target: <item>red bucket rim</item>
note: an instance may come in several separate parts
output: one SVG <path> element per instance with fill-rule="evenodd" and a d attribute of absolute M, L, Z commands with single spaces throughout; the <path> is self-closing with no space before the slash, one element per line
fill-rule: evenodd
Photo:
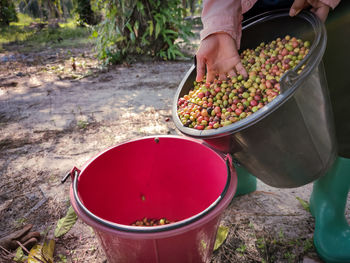
<path fill-rule="evenodd" d="M 232 157 L 228 154 L 224 157 L 214 150 L 206 146 L 200 142 L 195 139 L 177 136 L 165 135 L 160 136 L 148 136 L 137 139 L 126 141 L 111 147 L 100 153 L 85 164 L 81 171 L 77 169 L 73 169 L 71 173 L 73 177 L 72 187 L 74 200 L 79 208 L 91 219 L 95 222 L 112 229 L 125 232 L 138 233 L 156 233 L 173 230 L 182 227 L 186 226 L 197 221 L 202 218 L 216 208 L 221 202 L 224 198 L 227 193 L 230 186 L 232 180 L 231 176 L 232 162 Z M 221 158 L 226 162 L 227 174 L 227 178 L 225 186 L 223 190 L 216 200 L 210 204 L 207 208 L 200 212 L 188 218 L 173 223 L 160 226 L 155 226 L 145 227 L 126 225 L 113 222 L 102 218 L 96 215 L 89 210 L 82 202 L 79 197 L 78 192 L 78 178 L 84 171 L 92 162 L 103 154 L 117 147 L 127 143 L 134 142 L 147 139 L 153 139 L 155 140 L 160 138 L 171 138 L 190 141 L 200 144 L 210 150 Z"/>

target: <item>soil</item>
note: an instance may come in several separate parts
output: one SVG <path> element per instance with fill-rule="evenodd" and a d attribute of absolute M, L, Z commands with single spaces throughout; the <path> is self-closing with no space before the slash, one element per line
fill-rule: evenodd
<path fill-rule="evenodd" d="M 69 194 L 70 180 L 62 185 L 61 178 L 74 166 L 79 168 L 92 157 L 109 147 L 124 141 L 149 135 L 170 134 L 182 136 L 172 122 L 171 110 L 175 92 L 182 78 L 191 65 L 192 61 L 165 62 L 153 61 L 115 66 L 107 70 L 101 70 L 90 46 L 67 50 L 61 49 L 24 54 L 9 50 L 0 54 L 0 188 L 0 237 L 17 229 L 27 223 L 34 224 L 34 230 L 43 231 L 50 229 L 52 233 L 58 220 L 64 216 L 69 206 Z M 229 227 L 228 237 L 221 247 L 213 253 L 212 262 L 321 262 L 314 249 L 312 243 L 314 220 L 309 212 L 304 209 L 296 197 L 308 201 L 313 185 L 290 189 L 279 189 L 268 186 L 259 181 L 257 191 L 246 195 L 234 198 L 222 218 L 221 224 Z M 55 262 L 106 262 L 106 259 L 91 228 L 79 220 L 65 236 L 56 239 Z M 7 262 L 5 256 L 0 262 Z"/>

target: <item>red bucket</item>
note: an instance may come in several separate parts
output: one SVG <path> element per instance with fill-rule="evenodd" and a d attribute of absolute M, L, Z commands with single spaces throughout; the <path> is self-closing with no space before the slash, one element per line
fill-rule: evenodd
<path fill-rule="evenodd" d="M 70 196 L 72 205 L 78 216 L 82 220 L 93 228 L 107 257 L 109 263 L 122 262 L 209 262 L 211 258 L 220 216 L 233 197 L 236 190 L 237 180 L 236 173 L 232 170 L 230 157 L 226 157 L 197 141 L 192 139 L 175 136 L 162 136 L 158 137 L 147 137 L 120 144 L 103 152 L 87 163 L 81 171 L 74 169 L 74 180 L 71 186 Z M 166 218 L 174 223 L 159 226 L 142 227 L 130 225 L 135 221 L 145 218 Z"/>

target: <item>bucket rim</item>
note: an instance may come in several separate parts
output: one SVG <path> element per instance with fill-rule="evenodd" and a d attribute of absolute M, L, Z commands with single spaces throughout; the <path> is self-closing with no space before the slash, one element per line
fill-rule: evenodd
<path fill-rule="evenodd" d="M 213 210 L 224 200 L 232 182 L 232 172 L 233 174 L 232 158 L 230 154 L 224 155 L 207 146 L 199 141 L 191 138 L 183 137 L 172 135 L 160 135 L 158 136 L 147 136 L 140 138 L 126 141 L 111 147 L 103 151 L 86 163 L 81 171 L 77 169 L 72 170 L 73 175 L 72 189 L 74 201 L 81 210 L 93 221 L 102 225 L 102 226 L 127 233 L 144 233 L 146 234 L 164 232 L 174 230 L 191 224 L 201 219 Z M 148 139 L 159 139 L 161 138 L 170 138 L 191 141 L 203 146 L 206 149 L 211 151 L 226 162 L 227 174 L 226 182 L 223 190 L 216 200 L 209 205 L 206 209 L 190 217 L 177 222 L 160 226 L 154 226 L 144 227 L 120 224 L 101 218 L 90 211 L 81 201 L 78 194 L 78 178 L 92 162 L 105 153 L 115 148 L 125 144 Z"/>
<path fill-rule="evenodd" d="M 307 10 L 304 10 L 299 13 L 297 17 L 302 19 L 311 26 L 315 33 L 315 37 L 308 53 L 295 68 L 287 71 L 280 79 L 281 87 L 281 93 L 272 101 L 251 115 L 233 124 L 216 129 L 206 130 L 199 130 L 183 126 L 177 114 L 177 102 L 182 91 L 183 87 L 190 76 L 196 72 L 196 65 L 192 65 L 185 75 L 178 87 L 173 102 L 172 116 L 176 127 L 184 134 L 191 137 L 201 139 L 208 139 L 224 137 L 231 134 L 239 132 L 257 123 L 275 111 L 290 99 L 305 80 L 321 62 L 322 58 L 319 54 L 323 54 L 326 48 L 327 35 L 325 26 L 319 18 L 313 13 Z M 289 17 L 289 9 L 279 9 L 277 10 L 269 11 L 258 15 L 248 19 L 242 23 L 242 32 L 249 27 L 274 19 L 284 17 Z M 309 66 L 300 73 L 301 78 L 295 78 L 298 76 L 297 72 L 305 63 L 309 63 Z M 288 84 L 292 85 L 285 90 L 283 89 Z"/>

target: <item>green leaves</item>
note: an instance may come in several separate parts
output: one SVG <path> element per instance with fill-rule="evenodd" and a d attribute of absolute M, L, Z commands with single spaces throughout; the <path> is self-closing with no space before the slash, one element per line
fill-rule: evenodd
<path fill-rule="evenodd" d="M 143 15 L 145 14 L 144 10 L 144 6 L 141 1 L 137 1 L 136 6 L 137 6 L 137 10 Z"/>
<path fill-rule="evenodd" d="M 77 219 L 77 216 L 74 211 L 72 207 L 73 206 L 70 206 L 65 217 L 61 218 L 57 223 L 56 228 L 54 232 L 54 235 L 56 238 L 62 236 L 68 232 L 72 227 L 75 223 Z"/>
<path fill-rule="evenodd" d="M 16 251 L 15 257 L 12 259 L 16 262 L 24 262 L 28 259 L 27 255 L 26 257 L 21 247 L 18 247 Z"/>
<path fill-rule="evenodd" d="M 160 22 L 157 21 L 155 31 L 155 38 L 158 38 L 159 34 L 161 30 L 161 26 Z"/>
<path fill-rule="evenodd" d="M 229 231 L 229 228 L 225 226 L 220 225 L 218 229 L 218 230 L 214 246 L 214 251 L 218 249 L 223 243 L 226 239 Z"/>
<path fill-rule="evenodd" d="M 152 36 L 154 28 L 153 21 L 151 20 L 149 20 L 148 23 L 149 24 L 148 28 L 149 32 L 149 36 Z"/>
<path fill-rule="evenodd" d="M 189 37 L 194 35 L 191 31 L 191 22 L 183 17 L 183 8 L 180 0 L 158 1 L 160 0 L 134 0 L 130 1 L 124 0 L 113 1 L 107 0 L 97 0 L 105 5 L 105 20 L 96 27 L 92 35 L 96 41 L 96 48 L 99 58 L 104 64 L 121 63 L 125 60 L 133 58 L 141 55 L 157 56 L 166 60 L 173 60 L 179 57 L 184 57 L 179 45 L 180 41 L 189 43 Z"/>
<path fill-rule="evenodd" d="M 9 25 L 10 22 L 14 22 L 18 21 L 16 9 L 14 3 L 10 0 L 1 0 L 0 3 L 0 26 L 5 26 Z"/>
<path fill-rule="evenodd" d="M 98 33 L 95 29 L 92 33 L 91 37 L 96 38 L 98 37 Z"/>

